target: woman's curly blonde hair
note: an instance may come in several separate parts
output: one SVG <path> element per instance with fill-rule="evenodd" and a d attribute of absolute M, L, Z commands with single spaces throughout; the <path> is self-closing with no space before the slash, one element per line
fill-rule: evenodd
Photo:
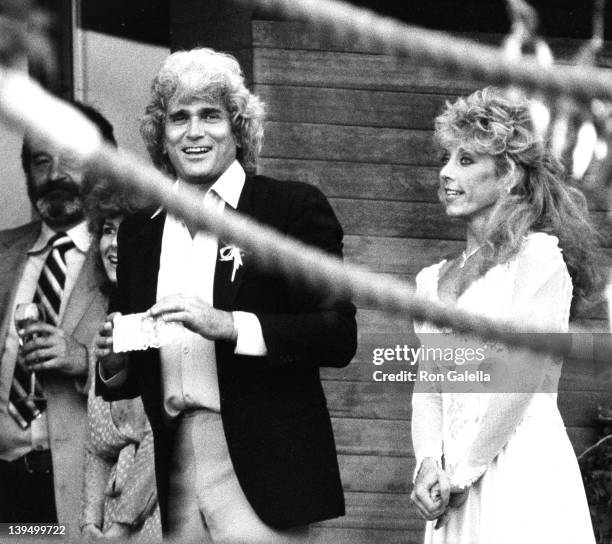
<path fill-rule="evenodd" d="M 582 192 L 569 185 L 563 165 L 551 155 L 542 139 L 537 137 L 533 127 L 529 100 L 518 93 L 510 95 L 492 86 L 447 104 L 445 111 L 435 119 L 435 141 L 446 150 L 458 145 L 464 145 L 475 152 L 492 156 L 495 160 L 497 176 L 516 176 L 514 185 L 508 195 L 497 202 L 488 223 L 487 240 L 492 264 L 505 262 L 518 252 L 524 236 L 530 231 L 546 232 L 557 237 L 574 286 L 574 302 L 591 294 L 598 284 L 598 273 L 593 262 L 598 245 L 598 236 L 590 222 L 586 200 Z"/>
<path fill-rule="evenodd" d="M 155 165 L 171 176 L 177 175 L 165 151 L 163 143 L 164 126 L 169 102 L 174 96 L 189 98 L 201 98 L 209 100 L 219 100 L 226 108 L 229 113 L 233 132 L 237 143 L 237 158 L 247 173 L 251 173 L 255 171 L 258 156 L 263 143 L 264 104 L 247 89 L 239 64 L 233 56 L 206 48 L 197 48 L 192 50 L 173 53 L 165 60 L 151 86 L 151 97 L 141 121 L 140 132 L 149 153 Z"/>

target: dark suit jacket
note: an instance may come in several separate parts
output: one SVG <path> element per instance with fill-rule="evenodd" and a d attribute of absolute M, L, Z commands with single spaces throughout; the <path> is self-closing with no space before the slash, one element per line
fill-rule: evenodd
<path fill-rule="evenodd" d="M 355 307 L 348 301 L 334 301 L 299 284 L 255 267 L 246 254 L 233 282 L 230 281 L 233 262 L 216 260 L 213 301 L 215 308 L 253 312 L 258 316 L 268 351 L 266 358 L 234 355 L 234 345 L 223 341 L 216 342 L 222 420 L 230 454 L 238 479 L 249 502 L 262 520 L 274 528 L 292 527 L 344 515 L 344 503 L 331 424 L 319 376 L 319 366 L 346 366 L 356 350 Z M 288 235 L 338 256 L 342 254 L 342 230 L 327 200 L 318 189 L 302 183 L 282 182 L 261 176 L 246 178 L 237 210 Z M 151 221 L 150 214 L 141 213 L 124 220 L 119 232 L 118 301 L 115 309 L 125 313 L 144 312 L 155 302 L 164 218 L 163 213 Z M 121 389 L 108 390 L 98 381 L 98 391 L 110 399 L 141 394 L 155 435 L 157 476 L 162 518 L 165 527 L 168 469 L 173 433 L 162 421 L 160 361 L 157 349 L 130 353 L 128 382 Z"/>

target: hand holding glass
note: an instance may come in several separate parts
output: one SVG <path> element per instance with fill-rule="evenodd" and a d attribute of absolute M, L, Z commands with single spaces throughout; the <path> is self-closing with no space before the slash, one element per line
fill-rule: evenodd
<path fill-rule="evenodd" d="M 45 322 L 46 318 L 45 308 L 42 304 L 32 302 L 30 303 L 21 303 L 16 306 L 14 317 L 15 325 L 18 332 L 35 323 Z M 30 390 L 28 396 L 33 399 L 36 398 L 36 381 L 35 372 L 31 370 L 30 379 Z M 22 346 L 27 342 L 36 337 L 35 333 L 28 338 L 19 336 L 19 345 Z"/>

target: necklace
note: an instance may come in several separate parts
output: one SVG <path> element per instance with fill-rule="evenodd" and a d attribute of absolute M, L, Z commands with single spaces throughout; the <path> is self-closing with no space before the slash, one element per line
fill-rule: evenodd
<path fill-rule="evenodd" d="M 459 269 L 463 269 L 466 264 L 467 261 L 481 249 L 481 245 L 477 247 L 468 254 L 465 249 L 461 255 L 461 260 L 459 264 Z"/>

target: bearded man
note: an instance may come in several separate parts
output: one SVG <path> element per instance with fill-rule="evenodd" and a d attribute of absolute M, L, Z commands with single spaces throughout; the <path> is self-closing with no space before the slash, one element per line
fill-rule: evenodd
<path fill-rule="evenodd" d="M 66 525 L 69 533 L 78 534 L 82 475 L 83 442 L 86 418 L 86 387 L 90 346 L 96 329 L 106 310 L 106 302 L 96 286 L 93 255 L 89 251 L 90 238 L 83 214 L 83 186 L 89 180 L 81 165 L 46 142 L 32 136 L 23 140 L 22 157 L 29 199 L 41 219 L 0 233 L 0 523 L 60 523 Z M 44 308 L 45 321 L 29 325 L 18 332 L 14 323 L 16 305 L 34 301 Z M 116 146 L 111 124 L 98 112 L 90 107 L 75 102 L 75 107 L 96 124 L 106 141 Z M 28 394 L 33 383 L 35 395 L 43 400 L 32 401 Z"/>

